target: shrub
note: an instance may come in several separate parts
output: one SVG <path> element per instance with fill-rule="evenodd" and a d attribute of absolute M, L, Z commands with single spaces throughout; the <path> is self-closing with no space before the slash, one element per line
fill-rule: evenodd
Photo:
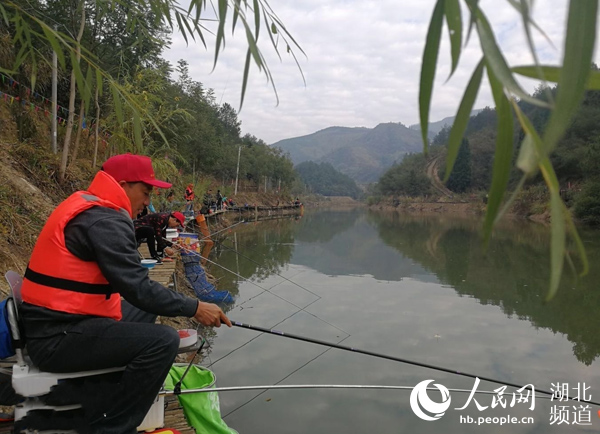
<path fill-rule="evenodd" d="M 580 193 L 575 197 L 573 211 L 575 216 L 584 223 L 592 225 L 600 225 L 600 181 L 594 181 L 585 185 Z"/>

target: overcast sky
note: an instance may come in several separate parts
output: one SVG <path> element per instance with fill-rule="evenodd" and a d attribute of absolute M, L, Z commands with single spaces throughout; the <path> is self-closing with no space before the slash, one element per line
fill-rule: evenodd
<path fill-rule="evenodd" d="M 418 94 L 420 70 L 426 34 L 435 0 L 271 0 L 270 4 L 307 55 L 297 54 L 306 81 L 305 85 L 293 58 L 281 49 L 282 62 L 276 57 L 265 32 L 261 33 L 262 49 L 273 75 L 279 98 L 279 106 L 271 86 L 253 64 L 243 108 L 239 114 L 243 134 L 250 133 L 270 144 L 282 139 L 306 135 L 331 126 L 372 127 L 385 122 L 401 122 L 407 126 L 418 122 Z M 214 90 L 219 103 L 227 102 L 239 110 L 240 95 L 246 44 L 241 27 L 233 38 L 227 33 L 226 49 L 220 55 L 217 67 L 212 73 L 214 40 L 208 40 L 208 50 L 198 43 L 187 46 L 181 37 L 174 35 L 172 47 L 164 56 L 173 63 L 182 58 L 188 61 L 193 79 Z M 447 81 L 450 66 L 448 35 L 444 28 L 430 120 L 436 121 L 448 116 L 454 116 L 466 85 L 480 56 L 479 44 L 475 34 L 463 52 L 459 68 L 451 79 Z M 480 0 L 480 6 L 491 22 L 498 41 L 511 66 L 531 63 L 519 15 L 505 0 Z M 532 16 L 551 39 L 554 47 L 537 33 L 535 38 L 541 63 L 556 64 L 561 59 L 567 0 L 545 0 L 537 2 Z M 486 83 L 480 92 L 475 108 L 494 105 Z M 531 94 L 537 83 L 522 81 L 523 86 Z"/>

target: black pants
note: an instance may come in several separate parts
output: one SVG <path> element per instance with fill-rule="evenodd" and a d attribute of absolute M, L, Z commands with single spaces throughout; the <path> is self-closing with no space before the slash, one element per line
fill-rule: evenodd
<path fill-rule="evenodd" d="M 135 234 L 136 240 L 138 243 L 145 238 L 151 258 L 155 258 L 157 256 L 156 243 L 156 238 L 154 228 L 147 226 L 140 226 L 135 230 Z"/>
<path fill-rule="evenodd" d="M 123 310 L 124 316 L 122 322 L 104 318 L 85 319 L 76 324 L 63 334 L 43 339 L 29 340 L 27 349 L 33 362 L 42 370 L 50 372 L 72 372 L 126 366 L 125 370 L 118 378 L 117 382 L 87 382 L 83 388 L 93 386 L 95 390 L 85 390 L 83 401 L 86 420 L 94 434 L 136 434 L 136 429 L 142 421 L 153 402 L 165 379 L 176 356 L 179 344 L 179 335 L 173 328 L 153 323 L 127 321 L 153 321 L 156 316 L 143 312 L 124 302 Z"/>

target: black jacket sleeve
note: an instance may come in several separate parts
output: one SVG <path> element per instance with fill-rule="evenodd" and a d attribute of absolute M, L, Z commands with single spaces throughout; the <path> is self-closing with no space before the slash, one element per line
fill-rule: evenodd
<path fill-rule="evenodd" d="M 65 228 L 65 239 L 67 247 L 72 253 L 84 260 L 95 260 L 111 286 L 118 292 L 130 303 L 138 308 L 150 313 L 166 316 L 180 316 L 193 317 L 196 311 L 198 300 L 187 297 L 182 294 L 169 290 L 158 283 L 149 279 L 148 270 L 141 265 L 132 221 L 122 213 L 114 210 L 102 207 L 94 207 L 76 216 Z"/>

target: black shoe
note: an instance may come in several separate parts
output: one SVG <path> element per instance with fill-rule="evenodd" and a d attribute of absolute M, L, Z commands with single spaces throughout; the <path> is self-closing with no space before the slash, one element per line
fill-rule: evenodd
<path fill-rule="evenodd" d="M 156 265 L 162 265 L 163 263 L 162 259 L 160 257 L 156 256 L 152 257 L 152 259 L 156 260 Z"/>

